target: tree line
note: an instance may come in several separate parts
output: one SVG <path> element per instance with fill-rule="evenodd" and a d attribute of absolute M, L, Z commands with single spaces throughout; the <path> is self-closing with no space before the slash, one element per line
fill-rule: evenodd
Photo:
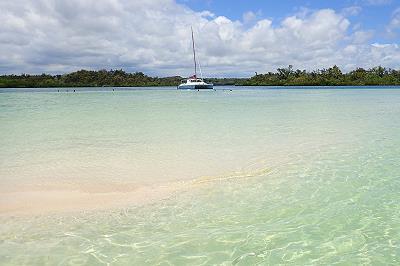
<path fill-rule="evenodd" d="M 344 74 L 337 65 L 330 68 L 317 70 L 309 72 L 302 70 L 294 70 L 290 64 L 287 68 L 278 68 L 276 72 L 269 72 L 265 74 L 258 74 L 243 82 L 242 85 L 251 85 L 288 86 L 360 86 L 383 85 L 400 85 L 400 70 L 388 69 L 380 66 L 368 69 L 359 68 Z"/>
<path fill-rule="evenodd" d="M 347 73 L 343 73 L 336 65 L 327 69 L 321 69 L 313 71 L 299 70 L 294 70 L 290 64 L 287 68 L 278 68 L 276 72 L 270 72 L 263 74 L 257 74 L 250 78 L 211 78 L 205 80 L 216 85 L 268 86 L 351 86 L 386 85 L 400 85 L 400 70 L 389 69 L 380 66 L 369 69 L 358 68 Z M 152 86 L 177 86 L 183 78 L 178 76 L 170 77 L 150 77 L 141 72 L 129 73 L 121 70 L 101 70 L 97 71 L 83 70 L 61 75 L 51 75 L 47 74 L 35 75 L 24 74 L 18 75 L 0 75 L 0 87 L 6 88 L 39 87 L 106 87 L 111 86 L 115 87 Z"/>
<path fill-rule="evenodd" d="M 17 88 L 26 87 L 106 87 L 111 86 L 116 87 L 147 86 L 175 86 L 180 83 L 181 77 L 167 77 L 161 78 L 148 76 L 141 72 L 129 73 L 122 70 L 101 70 L 97 71 L 83 70 L 78 71 L 62 75 L 51 75 L 47 74 L 35 75 L 24 74 L 18 75 L 4 75 L 0 76 L 0 87 Z"/>

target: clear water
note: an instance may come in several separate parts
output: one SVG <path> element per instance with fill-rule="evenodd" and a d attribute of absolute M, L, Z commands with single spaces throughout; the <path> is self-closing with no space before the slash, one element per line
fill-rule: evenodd
<path fill-rule="evenodd" d="M 0 98 L 0 265 L 92 265 L 103 264 L 126 265 L 250 265 L 259 264 L 328 265 L 332 264 L 353 265 L 399 265 L 400 259 L 400 94 L 399 88 L 343 89 L 311 88 L 302 89 L 235 88 L 206 92 L 175 91 L 171 89 L 147 90 L 55 92 L 47 90 L 17 92 L 3 89 Z M 159 193 L 159 187 L 176 187 L 160 198 L 135 204 L 136 197 L 122 205 L 116 204 L 108 208 L 93 208 L 97 200 L 88 206 L 76 199 L 77 212 L 63 212 L 63 204 L 31 213 L 34 204 L 27 207 L 13 197 L 25 195 L 32 203 L 39 194 L 75 191 L 86 195 L 111 194 L 126 198 L 135 193 L 137 187 L 149 188 L 143 198 L 152 198 L 151 193 Z"/>

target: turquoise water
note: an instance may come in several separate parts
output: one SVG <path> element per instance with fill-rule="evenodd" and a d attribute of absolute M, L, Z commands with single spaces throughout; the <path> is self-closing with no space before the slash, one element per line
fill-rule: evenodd
<path fill-rule="evenodd" d="M 0 96 L 0 265 L 93 265 L 102 264 L 125 265 L 257 265 L 282 264 L 305 265 L 398 265 L 400 261 L 400 120 L 400 90 L 396 88 L 346 89 L 308 88 L 296 89 L 233 88 L 232 92 L 228 90 L 201 92 L 178 91 L 170 89 L 147 90 L 56 92 L 52 91 L 28 92 L 3 91 Z M 47 202 L 32 192 L 61 194 L 59 204 L 45 209 Z M 98 195 L 117 203 L 104 208 L 94 208 Z M 65 211 L 63 197 L 75 203 L 76 211 Z M 147 189 L 143 196 L 135 197 L 138 187 Z M 160 198 L 156 197 L 162 188 L 171 188 Z M 33 205 L 27 205 L 19 197 L 26 197 Z M 130 199 L 120 206 L 118 197 Z M 70 191 L 88 196 L 82 200 Z"/>

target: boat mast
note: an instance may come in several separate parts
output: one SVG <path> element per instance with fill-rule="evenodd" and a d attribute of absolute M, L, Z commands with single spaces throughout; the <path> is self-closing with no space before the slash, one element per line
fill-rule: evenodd
<path fill-rule="evenodd" d="M 197 67 L 196 58 L 195 47 L 194 36 L 193 29 L 191 26 L 192 40 L 193 54 L 194 62 L 195 72 L 195 76 L 193 77 L 197 78 Z"/>

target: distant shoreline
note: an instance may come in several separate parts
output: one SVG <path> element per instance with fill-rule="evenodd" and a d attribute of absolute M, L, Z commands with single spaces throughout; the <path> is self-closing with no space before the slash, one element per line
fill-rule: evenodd
<path fill-rule="evenodd" d="M 309 72 L 305 70 L 294 70 L 292 66 L 285 68 L 278 68 L 276 72 L 270 72 L 263 74 L 255 73 L 254 77 L 246 78 L 205 78 L 206 81 L 212 83 L 216 86 L 281 86 L 285 87 L 308 86 L 322 86 L 326 87 L 339 86 L 400 86 L 400 70 L 389 69 L 379 66 L 366 70 L 362 68 L 358 68 L 345 74 L 336 66 L 326 69 L 321 69 Z M 101 70 L 97 71 L 85 70 L 78 71 L 61 75 L 51 75 L 47 74 L 35 75 L 26 74 L 16 75 L 0 75 L 0 88 L 56 88 L 107 87 L 160 87 L 177 86 L 183 78 L 179 76 L 165 77 L 150 77 L 141 72 L 129 73 L 122 70 Z"/>
<path fill-rule="evenodd" d="M 70 93 L 93 92 L 107 92 L 114 93 L 112 92 L 145 91 L 176 91 L 176 86 L 154 86 L 150 87 L 142 86 L 132 86 L 128 87 L 124 86 L 118 87 L 82 87 L 21 87 L 17 88 L 13 87 L 7 88 L 0 88 L 0 94 L 5 93 Z M 214 91 L 233 91 L 256 90 L 306 90 L 381 90 L 388 90 L 386 89 L 400 90 L 400 85 L 375 85 L 353 86 L 241 86 L 219 85 L 214 87 Z"/>

